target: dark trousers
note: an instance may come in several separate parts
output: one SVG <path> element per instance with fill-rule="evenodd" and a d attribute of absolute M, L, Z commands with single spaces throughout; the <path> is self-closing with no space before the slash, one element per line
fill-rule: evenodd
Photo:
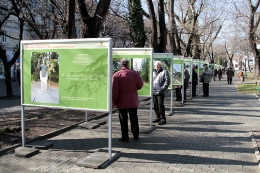
<path fill-rule="evenodd" d="M 18 84 L 20 87 L 20 71 L 17 70 L 17 76 Z"/>
<path fill-rule="evenodd" d="M 203 90 L 204 96 L 209 96 L 209 83 L 203 83 Z"/>
<path fill-rule="evenodd" d="M 196 89 L 197 87 L 196 86 L 198 85 L 192 84 L 192 96 L 196 96 Z"/>
<path fill-rule="evenodd" d="M 228 78 L 227 81 L 228 79 L 228 84 L 231 84 L 232 82 L 232 78 Z"/>
<path fill-rule="evenodd" d="M 178 101 L 182 99 L 181 92 L 181 88 L 177 88 L 175 89 L 176 95 L 176 100 Z"/>
<path fill-rule="evenodd" d="M 156 112 L 157 119 L 162 119 L 166 121 L 165 112 L 164 99 L 165 95 L 153 95 L 153 99 L 155 114 Z"/>
<path fill-rule="evenodd" d="M 131 124 L 131 130 L 134 138 L 138 138 L 139 136 L 139 126 L 137 114 L 137 108 L 131 108 L 127 109 L 118 109 L 119 113 L 120 124 L 121 124 L 122 139 L 129 139 L 128 128 L 128 117 L 127 113 L 129 113 L 130 120 Z"/>
<path fill-rule="evenodd" d="M 186 101 L 186 92 L 188 87 L 186 86 L 184 86 L 184 101 Z"/>

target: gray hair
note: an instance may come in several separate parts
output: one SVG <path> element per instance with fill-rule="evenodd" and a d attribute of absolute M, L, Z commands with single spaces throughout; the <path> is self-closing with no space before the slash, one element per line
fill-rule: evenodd
<path fill-rule="evenodd" d="M 162 62 L 160 61 L 155 61 L 154 64 L 155 65 L 160 64 L 158 65 L 162 65 Z"/>

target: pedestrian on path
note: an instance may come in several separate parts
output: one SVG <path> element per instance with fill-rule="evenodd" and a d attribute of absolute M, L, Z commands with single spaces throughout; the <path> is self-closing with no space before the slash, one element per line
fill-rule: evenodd
<path fill-rule="evenodd" d="M 186 103 L 186 92 L 189 85 L 189 82 L 190 76 L 189 72 L 185 66 L 184 71 L 184 103 Z"/>
<path fill-rule="evenodd" d="M 222 78 L 222 71 L 220 67 L 217 72 L 218 74 L 219 82 Z"/>
<path fill-rule="evenodd" d="M 196 97 L 197 95 L 196 94 L 196 90 L 198 83 L 198 75 L 196 71 L 195 70 L 196 66 L 194 65 L 193 64 L 192 73 L 192 97 Z"/>
<path fill-rule="evenodd" d="M 210 69 L 209 67 L 208 69 L 208 64 L 203 64 L 204 68 L 204 70 L 201 77 L 202 78 L 203 88 L 203 95 L 201 96 L 206 97 L 210 96 L 209 95 L 209 83 L 211 82 L 211 78 L 212 72 Z"/>
<path fill-rule="evenodd" d="M 244 83 L 244 75 L 242 70 L 241 69 L 239 73 L 238 74 L 239 79 L 240 77 L 241 83 L 241 85 L 243 81 Z"/>
<path fill-rule="evenodd" d="M 215 66 L 213 69 L 212 77 L 214 81 L 215 81 L 215 80 L 217 76 L 217 70 Z"/>
<path fill-rule="evenodd" d="M 162 64 L 161 61 L 155 61 L 154 65 L 155 67 L 155 69 L 153 71 L 153 96 L 154 108 L 156 115 L 157 119 L 152 122 L 158 122 L 158 125 L 162 125 L 166 124 L 165 110 L 164 101 L 165 96 L 165 92 L 170 84 L 170 79 L 169 72 L 166 70 L 162 68 Z"/>
<path fill-rule="evenodd" d="M 118 109 L 122 135 L 122 137 L 118 140 L 122 142 L 128 142 L 129 140 L 128 127 L 128 112 L 129 114 L 131 125 L 131 129 L 134 139 L 134 140 L 138 140 L 139 136 L 139 126 L 137 113 L 138 101 L 138 95 L 137 90 L 141 89 L 143 86 L 143 82 L 140 76 L 136 71 L 132 70 L 129 69 L 129 60 L 125 59 L 120 60 L 121 68 L 121 69 L 113 75 L 112 88 L 112 97 L 113 107 L 117 107 Z"/>
<path fill-rule="evenodd" d="M 230 84 L 232 84 L 232 79 L 234 76 L 234 72 L 232 68 L 233 67 L 230 67 L 227 72 L 227 78 L 228 84 L 232 85 Z"/>

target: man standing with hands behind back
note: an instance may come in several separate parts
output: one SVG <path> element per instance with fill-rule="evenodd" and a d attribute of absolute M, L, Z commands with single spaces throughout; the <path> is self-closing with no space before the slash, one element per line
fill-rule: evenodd
<path fill-rule="evenodd" d="M 162 64 L 161 61 L 155 61 L 154 65 L 155 67 L 154 71 L 153 72 L 153 96 L 154 108 L 156 115 L 157 119 L 152 122 L 158 122 L 158 125 L 162 125 L 166 124 L 165 109 L 164 102 L 165 92 L 170 84 L 170 79 L 169 72 L 166 70 L 162 68 Z"/>
<path fill-rule="evenodd" d="M 211 71 L 209 67 L 208 69 L 208 64 L 205 63 L 203 66 L 204 66 L 204 70 L 201 77 L 203 78 L 203 93 L 205 93 L 201 96 L 205 97 L 209 97 L 209 83 L 211 83 L 211 79 L 212 71 Z"/>
<path fill-rule="evenodd" d="M 122 137 L 118 140 L 122 142 L 128 142 L 129 140 L 128 127 L 128 117 L 127 113 L 129 113 L 130 120 L 131 124 L 131 129 L 134 139 L 134 140 L 138 140 L 139 136 L 139 127 L 137 114 L 138 100 L 138 95 L 137 90 L 141 89 L 143 86 L 143 82 L 140 76 L 136 71 L 132 70 L 129 69 L 129 62 L 127 59 L 123 59 L 120 61 L 121 67 L 121 69 L 113 75 L 112 88 L 112 97 L 113 107 L 117 107 L 118 108 L 119 116 L 121 127 Z"/>

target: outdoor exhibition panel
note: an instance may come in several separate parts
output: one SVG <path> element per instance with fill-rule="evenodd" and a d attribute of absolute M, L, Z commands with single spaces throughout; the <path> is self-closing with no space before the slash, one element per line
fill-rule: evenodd
<path fill-rule="evenodd" d="M 112 160 L 112 55 L 111 38 L 93 38 L 89 39 L 75 39 L 53 40 L 44 40 L 22 41 L 20 49 L 21 59 L 22 84 L 21 91 L 21 103 L 22 107 L 21 112 L 22 134 L 22 146 L 25 147 L 25 135 L 24 106 L 31 106 L 72 109 L 86 110 L 108 112 L 108 152 L 109 160 Z"/>
<path fill-rule="evenodd" d="M 184 62 L 184 57 L 182 56 L 174 56 L 173 59 L 173 85 L 183 85 L 183 78 Z"/>
<path fill-rule="evenodd" d="M 171 53 L 154 53 L 153 56 L 153 65 L 155 61 L 160 61 L 162 62 L 162 66 L 164 70 L 165 68 L 170 74 L 171 83 L 170 84 L 168 88 L 168 89 L 172 89 L 172 84 L 173 82 L 172 77 L 173 77 L 172 73 L 173 69 L 172 70 L 173 58 L 173 54 Z"/>
<path fill-rule="evenodd" d="M 109 110 L 109 98 L 111 81 L 110 80 L 111 73 L 110 64 L 112 62 L 111 53 L 112 48 L 111 47 L 110 39 L 106 38 L 102 39 L 87 39 L 53 40 L 45 40 L 21 41 L 21 45 L 22 81 L 22 105 L 56 107 L 88 110 L 107 111 Z"/>
<path fill-rule="evenodd" d="M 200 60 L 198 59 L 194 59 L 193 58 L 192 63 L 195 67 L 195 71 L 196 71 L 198 75 L 198 80 L 199 78 L 199 64 Z"/>
<path fill-rule="evenodd" d="M 195 70 L 197 73 L 197 77 L 199 83 L 200 76 L 199 78 L 199 64 L 200 60 L 198 59 L 193 59 L 192 62 L 193 66 L 195 66 Z M 197 85 L 197 93 L 199 93 L 199 85 Z"/>
<path fill-rule="evenodd" d="M 119 70 L 120 70 L 120 60 L 123 59 L 128 59 L 130 63 L 129 68 L 134 70 L 138 72 L 144 82 L 142 89 L 138 90 L 138 96 L 147 97 L 151 97 L 152 95 L 152 72 L 153 64 L 152 66 L 153 49 L 151 48 L 113 48 L 112 50 L 113 64 L 113 74 Z"/>
<path fill-rule="evenodd" d="M 192 58 L 191 57 L 187 58 L 185 56 L 184 61 L 184 69 L 185 67 L 188 71 L 190 75 L 189 81 L 191 84 L 192 80 Z"/>

